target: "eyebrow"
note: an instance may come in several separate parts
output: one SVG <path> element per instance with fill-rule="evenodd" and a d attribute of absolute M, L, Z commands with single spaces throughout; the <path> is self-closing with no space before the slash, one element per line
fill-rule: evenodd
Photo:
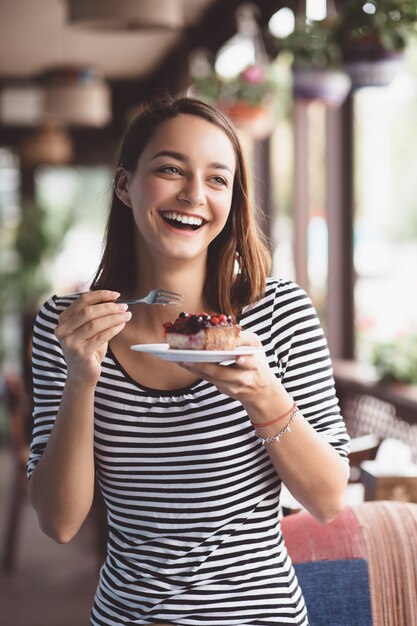
<path fill-rule="evenodd" d="M 184 154 L 174 151 L 164 150 L 157 153 L 153 156 L 151 160 L 164 156 L 169 157 L 181 162 L 185 163 L 189 162 L 187 158 Z M 213 162 L 209 164 L 209 167 L 216 169 L 221 169 L 229 171 L 233 176 L 233 172 L 229 166 L 225 164 L 218 162 Z"/>

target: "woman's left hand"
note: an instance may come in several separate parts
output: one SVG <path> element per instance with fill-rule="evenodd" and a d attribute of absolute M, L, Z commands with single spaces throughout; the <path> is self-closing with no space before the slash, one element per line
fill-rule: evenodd
<path fill-rule="evenodd" d="M 272 390 L 279 387 L 280 383 L 270 368 L 264 350 L 254 354 L 238 356 L 235 363 L 229 366 L 207 363 L 195 363 L 189 362 L 179 364 L 184 368 L 213 384 L 223 393 L 239 401 L 245 406 L 256 405 L 265 395 L 266 390 Z M 239 336 L 238 345 L 263 347 L 258 335 L 248 331 L 242 331 Z"/>

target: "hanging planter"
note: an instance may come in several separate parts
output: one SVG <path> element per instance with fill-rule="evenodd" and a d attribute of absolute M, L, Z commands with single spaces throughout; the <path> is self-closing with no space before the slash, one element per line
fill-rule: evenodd
<path fill-rule="evenodd" d="M 347 74 L 338 70 L 315 68 L 302 68 L 294 66 L 292 70 L 293 82 L 293 90 L 294 98 L 310 101 L 318 101 L 331 108 L 336 108 L 342 105 L 349 93 L 351 88 L 351 80 Z"/>
<path fill-rule="evenodd" d="M 340 51 L 333 37 L 333 23 L 330 19 L 319 22 L 312 21 L 306 22 L 304 18 L 299 20 L 293 33 L 279 42 L 280 52 L 290 52 L 293 58 L 292 73 L 294 98 L 310 101 L 320 101 L 325 105 L 333 108 L 338 107 L 344 102 L 351 88 L 350 77 L 345 73 L 340 65 Z"/>
<path fill-rule="evenodd" d="M 236 17 L 240 43 L 246 42 L 248 49 L 252 48 L 252 55 L 253 61 L 239 66 L 243 69 L 226 78 L 215 70 L 215 64 L 206 50 L 202 49 L 195 49 L 190 56 L 190 78 L 191 82 L 190 93 L 215 104 L 229 117 L 236 127 L 242 130 L 255 140 L 265 139 L 272 132 L 276 115 L 276 105 L 278 93 L 278 82 L 267 56 L 260 31 L 256 21 L 255 6 L 245 4 L 238 9 Z M 235 68 L 242 59 L 235 58 Z"/>
<path fill-rule="evenodd" d="M 404 53 L 409 38 L 416 33 L 415 27 L 417 23 L 417 0 L 369 0 L 365 3 L 354 0 L 347 0 L 340 5 L 335 35 L 340 47 L 343 66 L 351 78 L 353 88 L 372 86 L 376 87 L 389 85 L 403 67 Z"/>
<path fill-rule="evenodd" d="M 255 64 L 248 67 L 232 80 L 222 80 L 212 69 L 202 77 L 195 76 L 190 90 L 191 94 L 214 103 L 228 116 L 237 128 L 243 130 L 256 140 L 264 139 L 272 132 L 275 119 L 275 104 L 277 97 L 278 87 L 271 75 L 270 68 Z"/>
<path fill-rule="evenodd" d="M 321 21 L 307 20 L 304 15 L 297 22 L 293 33 L 278 41 L 279 51 L 290 52 L 293 57 L 293 80 L 295 97 L 311 100 L 320 100 L 331 106 L 339 106 L 349 92 L 347 79 L 343 77 L 343 73 L 347 75 L 354 89 L 366 86 L 388 86 L 403 68 L 404 52 L 409 39 L 417 33 L 417 0 L 369 0 L 362 2 L 355 0 L 344 0 L 337 3 L 337 10 L 331 11 L 331 18 Z"/>
<path fill-rule="evenodd" d="M 354 89 L 371 86 L 388 86 L 403 68 L 404 62 L 404 50 L 390 50 L 386 49 L 378 38 L 374 37 L 368 37 L 361 39 L 353 40 L 344 44 L 342 50 L 343 67 L 350 77 Z"/>
<path fill-rule="evenodd" d="M 225 100 L 218 102 L 219 108 L 230 118 L 236 127 L 242 130 L 255 140 L 261 140 L 266 138 L 271 134 L 274 124 L 274 116 L 273 107 L 266 103 L 260 103 L 256 104 L 240 100 L 229 101 Z"/>

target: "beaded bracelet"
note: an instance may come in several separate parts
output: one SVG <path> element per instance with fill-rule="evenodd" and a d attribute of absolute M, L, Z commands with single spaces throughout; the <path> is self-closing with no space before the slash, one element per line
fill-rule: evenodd
<path fill-rule="evenodd" d="M 265 438 L 261 437 L 255 430 L 255 433 L 260 440 L 263 446 L 268 443 L 275 442 L 279 443 L 280 439 L 288 432 L 291 432 L 291 426 L 294 421 L 296 416 L 299 412 L 298 406 L 294 406 L 294 407 L 287 425 L 274 436 Z"/>
<path fill-rule="evenodd" d="M 276 418 L 273 419 L 267 422 L 251 424 L 257 428 L 261 428 L 269 426 L 283 419 L 288 416 L 292 413 L 296 406 L 296 405 L 294 402 L 290 409 Z"/>

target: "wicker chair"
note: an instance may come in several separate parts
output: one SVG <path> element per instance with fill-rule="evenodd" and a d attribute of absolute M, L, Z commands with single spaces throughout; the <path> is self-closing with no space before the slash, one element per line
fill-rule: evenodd
<path fill-rule="evenodd" d="M 308 513 L 304 511 L 287 516 L 282 521 L 282 529 L 306 602 L 311 626 L 417 626 L 417 504 L 389 501 L 373 501 L 346 507 L 333 522 L 322 526 Z"/>
<path fill-rule="evenodd" d="M 15 566 L 17 555 L 20 526 L 24 504 L 27 500 L 27 489 L 26 464 L 29 448 L 27 429 L 30 417 L 30 408 L 24 388 L 23 380 L 18 377 L 9 377 L 3 381 L 5 391 L 2 401 L 9 417 L 11 460 L 11 479 L 8 491 L 5 498 L 5 524 L 2 539 L 0 565 L 2 570 L 6 572 L 12 572 Z"/>

